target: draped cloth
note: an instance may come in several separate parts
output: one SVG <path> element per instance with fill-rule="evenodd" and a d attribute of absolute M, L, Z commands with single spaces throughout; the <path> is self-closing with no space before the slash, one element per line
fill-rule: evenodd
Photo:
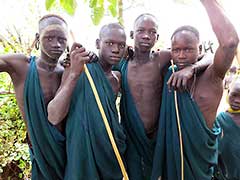
<path fill-rule="evenodd" d="M 196 103 L 190 96 L 189 92 L 177 92 L 178 105 L 181 124 L 184 158 L 184 179 L 189 180 L 210 180 L 213 174 L 214 165 L 217 163 L 217 137 L 221 131 L 220 128 L 214 127 L 210 130 L 207 126 L 205 120 Z M 167 85 L 167 82 L 172 73 L 170 68 L 164 80 L 164 86 L 162 98 L 162 102 L 160 115 L 158 136 L 157 137 L 157 142 L 155 150 L 153 167 L 152 176 L 152 180 L 157 180 L 160 176 L 165 180 L 180 180 L 181 176 L 181 165 L 179 137 L 176 116 L 174 96 L 174 91 L 169 92 Z"/>
<path fill-rule="evenodd" d="M 130 180 L 135 180 L 150 179 L 151 175 L 153 159 L 155 144 L 155 139 L 149 139 L 146 135 L 143 122 L 138 112 L 129 88 L 127 77 L 127 73 L 128 61 L 122 60 L 119 65 L 118 69 L 121 71 L 122 77 L 122 93 L 120 105 L 120 109 L 121 119 L 123 126 L 126 131 L 127 139 L 127 149 L 125 154 L 125 158 L 127 165 L 127 169 L 128 175 Z"/>
<path fill-rule="evenodd" d="M 31 57 L 30 67 L 25 81 L 24 94 L 24 108 L 28 130 L 29 135 L 32 146 L 31 150 L 32 170 L 32 180 L 58 180 L 63 179 L 64 175 L 65 159 L 65 137 L 53 126 L 49 123 L 47 113 L 46 107 L 43 94 L 35 61 L 35 57 Z"/>
<path fill-rule="evenodd" d="M 218 138 L 219 142 L 219 160 L 218 167 L 219 171 L 218 178 L 220 180 L 228 179 L 226 180 L 239 180 L 240 178 L 240 168 L 239 164 L 240 160 L 240 128 L 233 120 L 229 115 L 227 112 L 222 112 L 217 116 L 216 121 L 223 131 L 223 136 Z"/>
<path fill-rule="evenodd" d="M 86 75 L 84 71 L 80 76 L 73 94 L 69 111 L 66 123 L 66 140 L 67 164 L 64 179 L 71 180 L 119 180 L 123 177 L 121 170 L 114 152 L 99 110 L 92 90 Z M 116 99 L 112 88 L 101 67 L 98 63 L 86 64 L 94 81 L 109 124 L 121 156 L 123 157 L 126 147 L 125 141 L 126 137 L 120 124 L 119 125 L 118 115 L 115 103 Z"/>

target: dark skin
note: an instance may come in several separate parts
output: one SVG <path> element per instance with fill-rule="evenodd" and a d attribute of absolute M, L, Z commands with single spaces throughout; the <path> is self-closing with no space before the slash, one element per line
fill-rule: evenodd
<path fill-rule="evenodd" d="M 194 90 L 190 92 L 198 105 L 206 121 L 207 126 L 211 129 L 215 120 L 217 109 L 221 99 L 223 91 L 223 79 L 227 71 L 230 67 L 232 63 L 236 50 L 239 41 L 238 36 L 232 24 L 229 20 L 225 15 L 220 5 L 214 0 L 203 0 L 201 1 L 207 12 L 209 17 L 212 25 L 213 30 L 219 42 L 219 46 L 216 51 L 213 63 L 203 72 L 197 76 Z M 172 39 L 172 57 L 175 63 L 181 68 L 193 63 L 197 61 L 198 53 L 198 44 L 199 42 L 196 37 L 192 32 L 186 31 L 181 31 L 176 34 Z M 189 92 L 193 85 L 193 81 L 190 81 L 187 86 Z M 223 32 L 229 32 L 227 33 L 221 33 Z"/>
<path fill-rule="evenodd" d="M 157 24 L 154 18 L 151 16 L 146 15 L 141 17 L 135 22 L 134 31 L 131 32 L 131 36 L 134 40 L 134 58 L 128 62 L 128 68 L 128 75 L 127 73 L 128 82 L 136 107 L 144 125 L 145 131 L 149 138 L 155 137 L 157 130 L 159 117 L 159 113 L 162 95 L 163 83 L 163 76 L 170 64 L 171 56 L 170 51 L 162 51 L 151 53 L 151 50 L 158 38 L 157 30 L 158 30 Z M 189 79 L 192 77 L 194 71 L 193 66 L 189 66 L 184 69 L 178 72 L 174 73 L 169 81 L 169 85 L 175 88 L 186 87 L 187 81 Z"/>
<path fill-rule="evenodd" d="M 48 118 L 51 123 L 56 125 L 62 122 L 66 116 L 68 112 L 70 104 L 71 97 L 74 89 L 76 85 L 77 81 L 83 70 L 84 64 L 89 62 L 88 52 L 78 43 L 74 43 L 71 50 L 70 57 L 71 60 L 70 67 L 65 70 L 62 82 L 57 94 L 53 100 L 49 103 L 48 108 Z M 107 27 L 101 34 L 99 40 L 98 38 L 96 42 L 96 46 L 99 51 L 99 59 L 98 63 L 102 66 L 104 72 L 110 83 L 115 94 L 119 93 L 120 87 L 120 79 L 121 81 L 120 73 L 118 72 L 111 71 L 113 65 L 119 63 L 124 54 L 125 54 L 126 38 L 125 32 L 120 28 L 116 28 L 118 27 L 113 28 Z"/>
<path fill-rule="evenodd" d="M 239 111 L 240 109 L 240 80 L 238 79 L 237 78 L 236 83 L 235 81 L 233 85 L 230 89 L 229 94 L 229 104 L 232 109 L 236 111 Z M 227 111 L 227 112 L 229 115 L 238 126 L 240 126 L 240 113 L 232 113 Z"/>
<path fill-rule="evenodd" d="M 58 18 L 54 17 L 49 17 L 44 19 L 39 28 L 40 30 L 40 48 L 41 52 L 40 57 L 37 58 L 36 63 L 42 89 L 46 107 L 49 102 L 55 95 L 60 85 L 61 81 L 62 74 L 64 69 L 58 62 L 59 58 L 64 51 L 67 45 L 66 25 L 63 21 Z M 6 72 L 10 75 L 13 82 L 14 87 L 19 108 L 24 119 L 25 119 L 23 98 L 24 85 L 30 62 L 29 61 L 30 57 L 20 54 L 15 54 L 9 55 L 0 56 L 0 72 Z M 61 130 L 61 126 L 57 127 Z"/>

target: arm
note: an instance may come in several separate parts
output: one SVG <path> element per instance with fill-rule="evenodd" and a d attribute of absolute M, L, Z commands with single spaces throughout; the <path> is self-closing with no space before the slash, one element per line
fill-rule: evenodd
<path fill-rule="evenodd" d="M 10 74 L 11 75 L 12 73 L 20 71 L 21 73 L 21 70 L 23 67 L 24 62 L 26 64 L 30 63 L 29 62 L 29 58 L 22 54 L 13 54 L 9 55 L 1 55 L 0 58 L 0 72 L 6 72 Z"/>
<path fill-rule="evenodd" d="M 236 50 L 239 40 L 237 33 L 234 27 L 230 21 L 226 16 L 223 11 L 223 10 L 216 0 L 201 0 L 202 3 L 206 10 L 210 20 L 212 27 L 213 31 L 214 31 L 219 43 L 219 47 L 216 51 L 212 68 L 214 73 L 214 77 L 218 77 L 222 79 L 224 78 L 225 74 L 230 67 L 232 63 Z"/>
<path fill-rule="evenodd" d="M 169 79 L 167 83 L 169 89 L 173 88 L 176 89 L 181 90 L 183 89 L 184 91 L 187 87 L 187 83 L 193 76 L 193 75 L 205 70 L 213 61 L 213 54 L 208 53 L 203 56 L 199 57 L 199 59 L 196 63 L 186 67 L 183 69 L 179 71 L 174 72 Z"/>
<path fill-rule="evenodd" d="M 71 97 L 77 83 L 78 79 L 81 74 L 83 70 L 83 65 L 90 60 L 89 59 L 88 53 L 89 54 L 83 47 L 79 46 L 79 44 L 75 43 L 72 47 L 72 49 L 70 55 L 70 59 L 71 63 L 70 67 L 66 69 L 63 75 L 61 84 L 59 89 L 56 95 L 53 100 L 51 100 L 49 104 L 47 109 L 48 111 L 48 120 L 54 125 L 56 125 L 62 122 L 66 116 L 69 110 L 71 99 Z"/>

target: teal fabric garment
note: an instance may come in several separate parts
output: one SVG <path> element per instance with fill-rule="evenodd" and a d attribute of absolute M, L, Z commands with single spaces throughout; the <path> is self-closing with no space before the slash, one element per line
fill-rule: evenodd
<path fill-rule="evenodd" d="M 217 137 L 221 131 L 221 128 L 214 127 L 211 131 L 207 126 L 205 120 L 196 103 L 190 96 L 189 92 L 178 92 L 178 105 L 180 116 L 182 135 L 183 139 L 184 163 L 184 179 L 189 180 L 210 180 L 213 174 L 213 168 L 217 163 Z M 180 180 L 181 176 L 180 161 L 180 151 L 179 138 L 177 126 L 174 96 L 174 91 L 169 92 L 166 83 L 172 73 L 170 68 L 164 80 L 163 98 L 162 101 L 159 128 L 156 147 L 155 150 L 153 167 L 152 176 L 152 180 L 157 180 L 160 175 L 163 180 Z"/>
<path fill-rule="evenodd" d="M 66 134 L 67 156 L 67 165 L 65 175 L 65 179 L 70 180 L 119 180 L 123 177 L 116 157 L 114 153 L 113 149 L 100 113 L 93 93 L 86 75 L 84 71 L 79 78 L 71 100 L 70 108 L 66 124 Z M 118 115 L 115 103 L 115 96 L 111 86 L 102 69 L 98 63 L 92 63 L 87 65 L 95 84 L 107 118 L 115 139 L 116 143 L 121 155 L 123 155 L 126 148 L 125 141 L 126 137 L 120 124 L 119 125 Z"/>
<path fill-rule="evenodd" d="M 220 171 L 219 173 L 223 175 L 223 178 L 218 177 L 219 180 L 221 179 L 232 180 L 239 180 L 240 178 L 240 128 L 233 120 L 229 115 L 229 114 L 225 112 L 221 112 L 217 117 L 216 120 L 219 124 L 223 131 L 223 137 L 218 137 L 219 143 L 219 159 L 221 159 L 222 163 L 221 165 L 219 161 L 218 167 Z"/>
<path fill-rule="evenodd" d="M 31 150 L 32 168 L 32 180 L 58 180 L 63 179 L 64 175 L 65 159 L 65 137 L 53 126 L 49 122 L 47 118 L 47 112 L 45 104 L 42 90 L 35 61 L 35 57 L 31 57 L 30 67 L 25 81 L 24 96 L 24 108 L 30 139 L 32 146 Z"/>
<path fill-rule="evenodd" d="M 149 139 L 146 134 L 143 123 L 137 110 L 135 105 L 128 85 L 127 74 L 128 61 L 122 60 L 120 63 L 118 68 L 121 70 L 122 78 L 122 95 L 121 99 L 120 108 L 121 120 L 127 135 L 127 148 L 125 158 L 127 165 L 127 170 L 130 180 L 139 180 L 146 179 L 144 180 L 150 179 L 151 175 L 152 166 L 155 144 L 155 139 Z"/>

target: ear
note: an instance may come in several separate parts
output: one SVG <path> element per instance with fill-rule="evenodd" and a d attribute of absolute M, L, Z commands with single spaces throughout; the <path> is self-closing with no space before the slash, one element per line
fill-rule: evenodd
<path fill-rule="evenodd" d="M 100 39 L 96 39 L 96 48 L 99 49 L 100 49 Z"/>
<path fill-rule="evenodd" d="M 202 54 L 203 46 L 201 43 L 199 46 L 199 54 Z"/>
<path fill-rule="evenodd" d="M 130 31 L 130 38 L 133 39 L 134 33 L 133 31 Z"/>

